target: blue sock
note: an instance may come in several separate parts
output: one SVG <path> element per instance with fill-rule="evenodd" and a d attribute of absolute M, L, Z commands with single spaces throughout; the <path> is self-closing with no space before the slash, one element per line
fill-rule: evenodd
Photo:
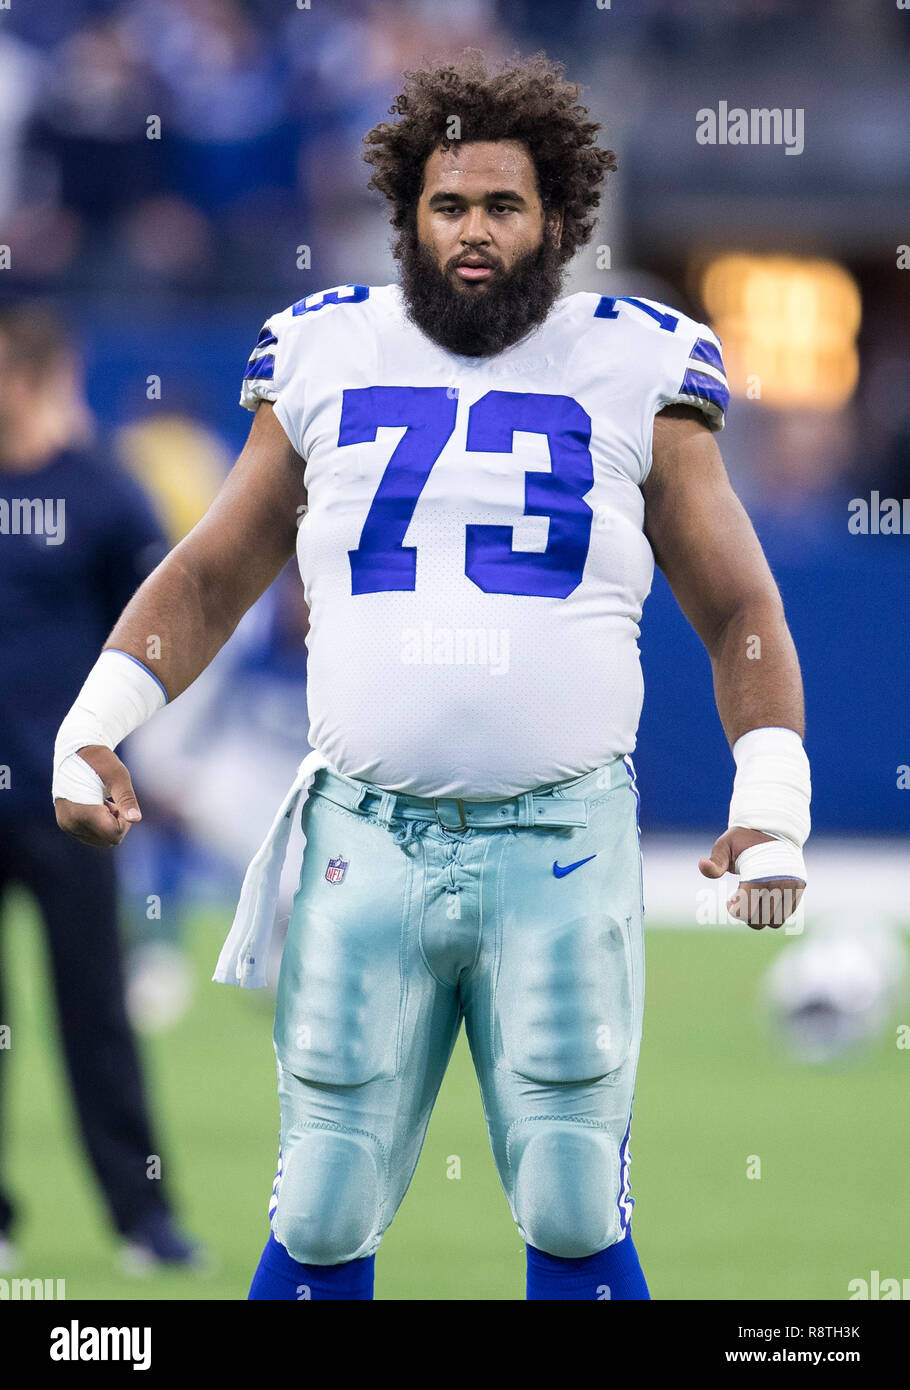
<path fill-rule="evenodd" d="M 527 1300 L 650 1300 L 650 1295 L 629 1231 L 622 1240 L 593 1255 L 579 1258 L 567 1258 L 554 1256 L 527 1245 Z"/>
<path fill-rule="evenodd" d="M 373 1300 L 374 1256 L 329 1266 L 303 1264 L 293 1259 L 271 1232 L 248 1294 L 248 1300 L 300 1301 L 305 1299 L 320 1300 L 368 1301 Z"/>

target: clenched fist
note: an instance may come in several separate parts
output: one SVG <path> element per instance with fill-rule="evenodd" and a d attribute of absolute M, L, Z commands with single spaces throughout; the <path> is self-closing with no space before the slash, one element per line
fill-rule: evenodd
<path fill-rule="evenodd" d="M 122 843 L 132 823 L 142 820 L 141 813 L 128 770 L 119 757 L 109 748 L 98 745 L 88 745 L 78 750 L 78 755 L 103 781 L 106 800 L 93 804 L 71 801 L 61 797 L 55 798 L 54 805 L 57 822 L 60 827 L 83 843 L 94 847 L 113 847 Z"/>

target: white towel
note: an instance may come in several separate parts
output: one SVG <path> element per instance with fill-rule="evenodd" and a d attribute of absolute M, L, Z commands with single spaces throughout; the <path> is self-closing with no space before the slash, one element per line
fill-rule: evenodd
<path fill-rule="evenodd" d="M 222 949 L 212 978 L 216 982 L 247 988 L 266 987 L 269 948 L 276 917 L 280 882 L 295 813 L 306 800 L 316 772 L 329 764 L 321 754 L 314 750 L 306 755 L 264 841 L 247 868 L 231 929 Z"/>

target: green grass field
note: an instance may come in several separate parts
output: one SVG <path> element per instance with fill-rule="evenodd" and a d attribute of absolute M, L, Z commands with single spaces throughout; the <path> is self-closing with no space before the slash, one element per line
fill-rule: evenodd
<path fill-rule="evenodd" d="M 647 936 L 647 1005 L 632 1138 L 635 1239 L 656 1299 L 845 1299 L 849 1280 L 880 1270 L 883 1277 L 907 1274 L 908 1181 L 907 1076 L 910 1054 L 896 1048 L 894 1030 L 859 1060 L 822 1071 L 781 1057 L 755 1005 L 758 977 L 787 939 L 746 931 L 650 931 Z M 65 1279 L 68 1298 L 243 1299 L 267 1232 L 266 1212 L 276 1156 L 278 1120 L 268 996 L 208 984 L 226 923 L 200 917 L 191 936 L 199 988 L 190 1014 L 171 1032 L 144 1044 L 166 1168 L 190 1229 L 207 1243 L 214 1267 L 205 1274 L 128 1278 L 119 1271 L 115 1242 L 75 1135 L 68 1097 L 62 1085 L 54 1015 L 49 1005 L 41 933 L 23 898 L 3 923 L 12 1037 L 3 1128 L 9 1181 L 23 1208 L 21 1275 Z M 376 1297 L 401 1300 L 522 1299 L 523 1248 L 495 1173 L 463 1033 L 441 1093 L 414 1183 L 377 1259 Z M 461 1179 L 447 1177 L 451 1154 L 461 1158 Z M 751 1155 L 761 1159 L 761 1179 L 746 1177 Z"/>

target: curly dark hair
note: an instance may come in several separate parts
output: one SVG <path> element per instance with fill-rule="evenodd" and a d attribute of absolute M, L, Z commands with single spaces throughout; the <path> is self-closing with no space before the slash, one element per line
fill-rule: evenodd
<path fill-rule="evenodd" d="M 564 264 L 591 238 L 605 172 L 617 169 L 614 151 L 599 148 L 594 141 L 601 124 L 588 120 L 588 110 L 578 103 L 579 87 L 565 80 L 563 63 L 551 61 L 542 51 L 523 60 L 517 54 L 492 71 L 480 50 L 467 50 L 457 62 L 405 73 L 405 86 L 388 111 L 401 119 L 378 124 L 364 136 L 364 158 L 374 169 L 368 185 L 385 195 L 392 206 L 391 223 L 400 233 L 411 224 L 422 187 L 426 161 L 435 149 L 476 141 L 517 140 L 525 143 L 533 160 L 545 213 L 562 210 L 563 224 L 560 258 Z M 447 127 L 453 115 L 460 119 L 460 141 L 447 138 Z"/>

